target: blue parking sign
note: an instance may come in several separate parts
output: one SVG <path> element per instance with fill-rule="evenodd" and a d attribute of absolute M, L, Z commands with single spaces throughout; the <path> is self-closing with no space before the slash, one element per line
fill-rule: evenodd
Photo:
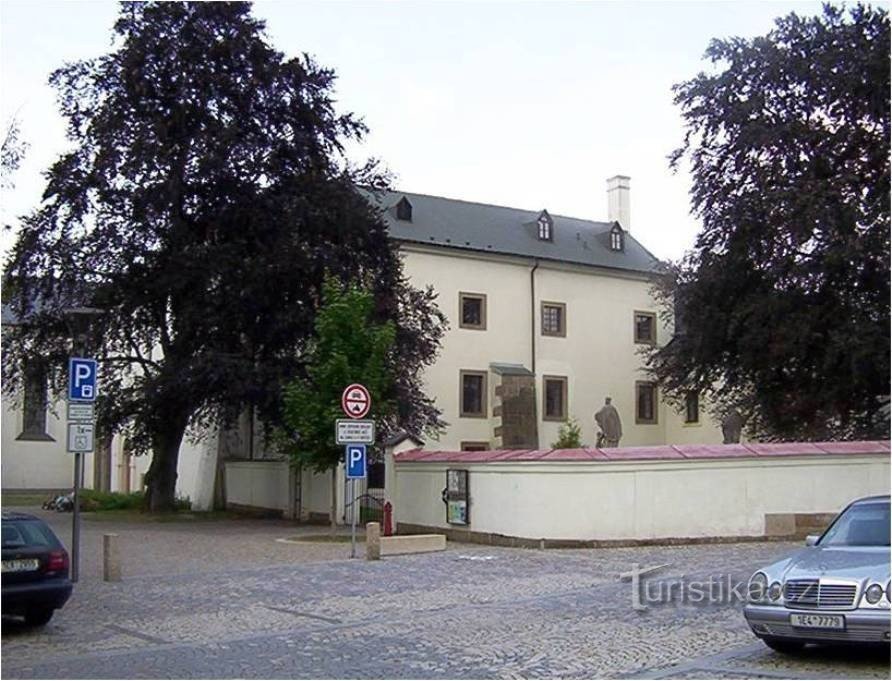
<path fill-rule="evenodd" d="M 367 477 L 367 468 L 366 445 L 348 445 L 346 448 L 346 479 L 363 479 Z"/>
<path fill-rule="evenodd" d="M 95 359 L 77 358 L 69 358 L 69 381 L 68 400 L 75 401 L 90 402 L 95 401 L 97 393 L 96 387 L 97 363 Z"/>

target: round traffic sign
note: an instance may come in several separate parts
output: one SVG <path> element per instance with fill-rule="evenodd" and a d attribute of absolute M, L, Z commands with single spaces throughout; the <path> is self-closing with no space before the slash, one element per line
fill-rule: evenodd
<path fill-rule="evenodd" d="M 371 399 L 368 391 L 362 384 L 350 384 L 344 391 L 342 395 L 342 408 L 346 415 L 354 419 L 360 419 L 367 415 L 371 406 Z"/>

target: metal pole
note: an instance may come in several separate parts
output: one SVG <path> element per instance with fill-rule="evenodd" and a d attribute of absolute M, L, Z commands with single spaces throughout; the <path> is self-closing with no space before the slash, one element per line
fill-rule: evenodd
<path fill-rule="evenodd" d="M 80 513 L 79 504 L 79 490 L 82 485 L 82 454 L 78 452 L 75 455 L 74 472 L 73 511 L 72 534 L 71 571 L 71 582 L 78 582 L 79 568 Z"/>
<path fill-rule="evenodd" d="M 355 503 L 356 499 L 355 492 L 355 486 L 356 480 L 352 478 L 350 482 L 351 510 L 351 558 L 356 558 L 356 512 Z"/>

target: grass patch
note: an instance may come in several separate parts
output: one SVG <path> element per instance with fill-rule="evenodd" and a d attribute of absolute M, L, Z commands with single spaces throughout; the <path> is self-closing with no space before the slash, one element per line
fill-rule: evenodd
<path fill-rule="evenodd" d="M 153 513 L 127 509 L 105 511 L 89 513 L 88 517 L 90 521 L 132 523 L 166 523 L 189 522 L 201 522 L 244 519 L 250 517 L 231 511 L 184 512 L 162 513 Z"/>
<path fill-rule="evenodd" d="M 50 495 L 45 493 L 43 494 L 36 493 L 18 492 L 9 491 L 2 494 L 2 507 L 41 507 Z"/>
<path fill-rule="evenodd" d="M 87 489 L 82 489 L 79 495 L 82 500 L 82 510 L 106 512 L 111 511 L 140 511 L 144 505 L 144 492 L 123 493 L 115 492 L 103 492 Z M 191 501 L 187 498 L 177 498 L 175 505 L 176 511 L 191 511 Z"/>

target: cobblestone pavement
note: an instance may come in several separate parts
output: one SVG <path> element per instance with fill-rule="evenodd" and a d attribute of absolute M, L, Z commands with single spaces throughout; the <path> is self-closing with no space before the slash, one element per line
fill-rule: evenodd
<path fill-rule="evenodd" d="M 447 552 L 390 558 L 377 562 L 348 559 L 349 545 L 275 542 L 308 531 L 281 521 L 116 524 L 86 520 L 82 577 L 69 604 L 44 628 L 36 631 L 4 618 L 2 636 L 3 678 L 527 678 L 626 677 L 671 678 L 889 678 L 888 652 L 810 650 L 796 657 L 779 656 L 755 641 L 742 620 L 738 605 L 661 604 L 640 611 L 632 608 L 632 585 L 619 577 L 634 565 L 662 566 L 658 580 L 728 575 L 744 581 L 754 568 L 794 548 L 791 544 L 765 543 L 560 551 L 509 549 L 451 544 Z M 98 545 L 102 532 L 117 531 L 127 556 L 124 582 L 103 584 L 98 577 Z M 50 516 L 61 537 L 66 538 L 70 516 Z"/>

